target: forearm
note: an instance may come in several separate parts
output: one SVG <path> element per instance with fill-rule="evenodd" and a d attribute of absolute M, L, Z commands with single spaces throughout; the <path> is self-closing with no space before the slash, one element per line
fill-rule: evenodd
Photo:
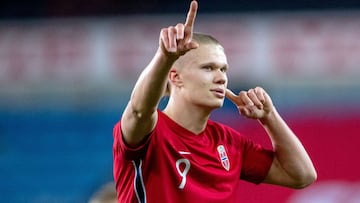
<path fill-rule="evenodd" d="M 128 145 L 136 147 L 150 132 L 155 125 L 157 118 L 156 110 L 159 102 L 163 94 L 166 85 L 168 72 L 174 60 L 170 60 L 159 51 L 158 51 L 150 63 L 141 74 L 132 92 L 130 100 L 125 109 L 121 120 L 123 136 L 125 141 Z"/>
<path fill-rule="evenodd" d="M 161 51 L 157 51 L 157 52 L 152 60 L 149 64 L 144 70 L 141 74 L 132 92 L 131 97 L 129 104 L 132 111 L 139 115 L 148 115 L 155 111 L 156 111 L 159 102 L 164 92 L 166 86 L 168 73 L 175 59 L 168 57 L 161 53 Z"/>
<path fill-rule="evenodd" d="M 275 153 L 275 158 L 278 163 L 280 168 L 282 168 L 278 170 L 283 170 L 292 181 L 294 184 L 289 185 L 297 185 L 300 187 L 307 185 L 313 182 L 316 178 L 316 172 L 313 165 L 311 160 L 302 144 L 293 132 L 288 126 L 275 109 L 269 113 L 269 115 L 262 119 L 260 121 L 264 127 L 271 139 Z"/>
<path fill-rule="evenodd" d="M 167 78 L 170 70 L 174 62 L 181 56 L 192 49 L 196 49 L 199 45 L 192 40 L 193 28 L 195 18 L 197 10 L 197 2 L 192 0 L 185 24 L 179 23 L 175 26 L 171 26 L 161 29 L 159 39 L 159 47 L 154 57 L 149 64 L 141 74 L 132 92 L 130 100 L 125 109 L 121 119 L 121 130 L 123 134 L 124 141 L 128 144 L 135 147 L 139 145 L 155 127 L 157 120 L 157 115 L 156 111 L 160 100 L 164 93 L 167 82 Z"/>

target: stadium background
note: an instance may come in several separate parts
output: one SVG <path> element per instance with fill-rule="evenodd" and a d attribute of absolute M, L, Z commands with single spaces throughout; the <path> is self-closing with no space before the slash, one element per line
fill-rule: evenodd
<path fill-rule="evenodd" d="M 119 118 L 138 74 L 149 61 L 155 51 L 160 28 L 184 20 L 188 5 L 188 1 L 118 1 L 83 0 L 65 1 L 56 0 L 14 1 L 7 0 L 0 2 L 0 202 L 86 202 L 100 186 L 112 180 L 112 127 Z M 250 1 L 222 1 L 208 0 L 199 2 L 200 6 L 194 31 L 206 32 L 214 35 L 222 42 L 227 52 L 230 65 L 229 76 L 229 87 L 236 91 L 259 85 L 265 87 L 271 95 L 278 109 L 302 141 L 310 154 L 318 171 L 318 182 L 303 190 L 294 190 L 268 185 L 255 186 L 244 182 L 238 191 L 244 202 L 329 203 L 359 202 L 360 176 L 359 150 L 360 134 L 360 80 L 360 3 L 356 1 Z M 224 108 L 215 112 L 212 119 L 226 122 L 262 143 L 269 145 L 268 139 L 256 121 L 249 121 L 239 117 L 230 102 L 226 101 Z"/>

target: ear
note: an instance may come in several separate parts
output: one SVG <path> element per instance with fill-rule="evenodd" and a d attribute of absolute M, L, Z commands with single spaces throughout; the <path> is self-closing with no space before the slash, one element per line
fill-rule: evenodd
<path fill-rule="evenodd" d="M 179 73 L 177 69 L 175 68 L 171 68 L 169 72 L 169 80 L 172 85 L 176 86 L 180 86 L 182 85 L 182 81 Z"/>

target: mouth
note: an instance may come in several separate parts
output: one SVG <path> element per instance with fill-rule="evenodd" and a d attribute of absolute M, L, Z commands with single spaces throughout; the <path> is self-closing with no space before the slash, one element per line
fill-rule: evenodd
<path fill-rule="evenodd" d="M 216 88 L 209 90 L 214 93 L 216 97 L 221 98 L 225 98 L 225 90 L 221 88 Z"/>

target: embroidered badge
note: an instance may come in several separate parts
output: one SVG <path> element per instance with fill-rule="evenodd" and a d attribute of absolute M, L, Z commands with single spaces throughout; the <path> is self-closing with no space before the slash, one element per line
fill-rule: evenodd
<path fill-rule="evenodd" d="M 230 168 L 230 164 L 229 159 L 226 152 L 225 147 L 223 145 L 219 145 L 217 148 L 217 149 L 221 163 L 224 168 L 225 168 L 228 172 Z"/>

